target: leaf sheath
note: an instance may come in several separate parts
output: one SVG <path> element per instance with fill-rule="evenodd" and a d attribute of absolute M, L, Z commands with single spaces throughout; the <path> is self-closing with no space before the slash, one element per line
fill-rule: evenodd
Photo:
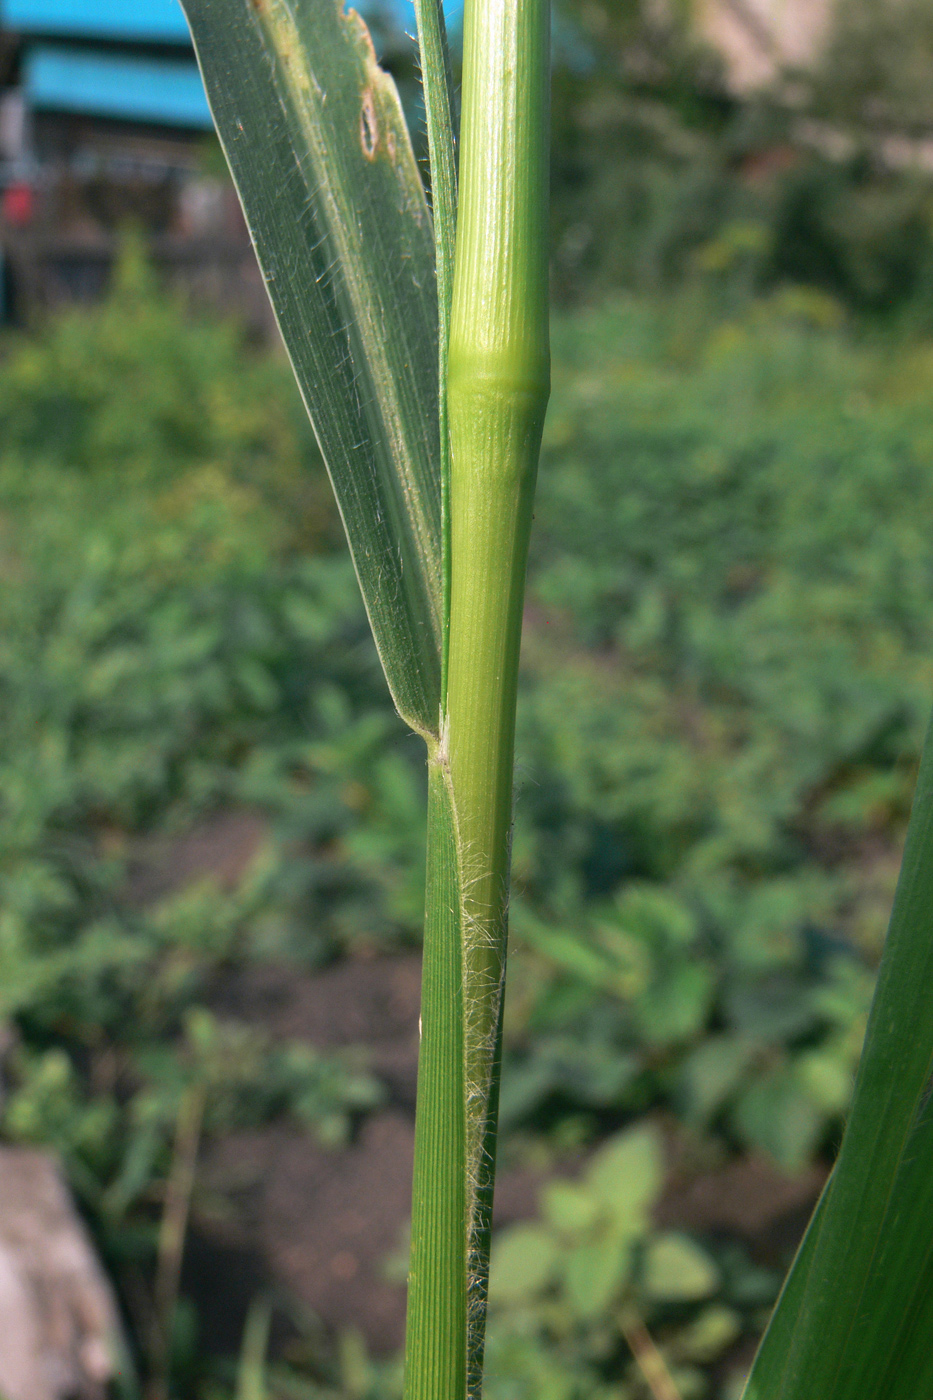
<path fill-rule="evenodd" d="M 429 761 L 429 795 L 426 911 L 422 979 L 422 999 L 406 1344 L 406 1400 L 462 1400 L 465 1388 L 467 1348 L 467 1263 L 463 1027 L 463 981 L 457 844 L 448 768 L 436 753 Z"/>
<path fill-rule="evenodd" d="M 470 1245 L 470 1395 L 480 1394 L 506 942 L 516 692 L 526 565 L 538 455 L 549 387 L 547 224 L 548 204 L 549 5 L 543 0 L 471 0 L 465 11 L 460 190 L 448 381 L 451 452 L 451 602 L 446 731 L 460 850 L 464 955 L 464 1030 Z"/>

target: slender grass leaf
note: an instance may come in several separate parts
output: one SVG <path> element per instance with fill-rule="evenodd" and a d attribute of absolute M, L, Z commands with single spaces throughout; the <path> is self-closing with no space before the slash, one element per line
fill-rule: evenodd
<path fill-rule="evenodd" d="M 746 1389 L 746 1400 L 851 1400 L 882 1396 L 887 1400 L 913 1400 L 933 1393 L 933 1250 L 933 1066 L 933 739 L 928 731 L 899 883 L 857 1080 L 852 1110 L 834 1173 L 761 1348 Z"/>
<path fill-rule="evenodd" d="M 184 0 L 214 119 L 235 179 L 270 297 L 333 483 L 380 655 L 396 705 L 407 722 L 423 732 L 436 733 L 439 718 L 443 598 L 437 374 L 437 306 L 431 219 L 393 80 L 378 67 L 368 32 L 359 17 L 333 0 Z"/>
<path fill-rule="evenodd" d="M 446 391 L 456 232 L 457 190 L 454 125 L 455 97 L 442 0 L 414 0 L 421 61 L 430 164 L 437 278 L 439 337 L 439 420 L 443 552 L 444 626 L 442 669 L 442 693 L 446 696 L 450 578 L 450 455 Z"/>

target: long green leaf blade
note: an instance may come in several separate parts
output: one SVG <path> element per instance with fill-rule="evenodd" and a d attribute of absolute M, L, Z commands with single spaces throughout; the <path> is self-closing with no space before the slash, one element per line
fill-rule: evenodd
<path fill-rule="evenodd" d="M 436 734 L 439 719 L 443 597 L 437 377 L 437 307 L 431 220 L 394 83 L 378 66 L 365 24 L 334 0 L 183 0 L 214 118 L 234 176 L 272 303 L 335 489 L 380 655 L 398 710 L 415 729 Z"/>
<path fill-rule="evenodd" d="M 819 1220 L 797 1262 L 761 1348 L 746 1389 L 746 1400 L 881 1400 L 915 1400 L 933 1393 L 933 1142 L 933 766 L 933 736 L 928 732 L 899 883 L 857 1080 L 851 1115 Z"/>

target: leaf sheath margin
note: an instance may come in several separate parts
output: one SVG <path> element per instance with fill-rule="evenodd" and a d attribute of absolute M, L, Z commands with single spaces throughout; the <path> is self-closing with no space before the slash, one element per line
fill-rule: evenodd
<path fill-rule="evenodd" d="M 442 694 L 445 710 L 449 643 L 450 582 L 450 451 L 447 400 L 447 380 L 451 309 L 453 290 L 458 189 L 455 149 L 455 96 L 442 0 L 414 0 L 421 64 L 431 176 L 438 306 L 439 429 L 443 559 L 443 617 Z"/>

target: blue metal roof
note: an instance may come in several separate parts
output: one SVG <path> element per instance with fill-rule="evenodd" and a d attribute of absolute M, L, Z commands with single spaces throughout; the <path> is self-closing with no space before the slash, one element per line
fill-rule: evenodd
<path fill-rule="evenodd" d="M 0 24 L 21 33 L 80 38 L 95 38 L 136 42 L 189 43 L 189 31 L 179 0 L 0 0 Z M 414 0 L 357 0 L 356 6 L 365 17 L 380 17 L 405 33 L 415 33 Z M 445 0 L 447 23 L 452 34 L 460 32 L 463 15 L 463 0 Z M 347 0 L 348 8 L 355 0 Z"/>
<path fill-rule="evenodd" d="M 24 81 L 28 102 L 37 110 L 53 110 L 140 122 L 208 130 L 213 125 L 199 72 L 194 62 L 147 59 L 37 46 L 25 56 Z"/>
<path fill-rule="evenodd" d="M 404 33 L 414 36 L 416 32 L 416 20 L 413 0 L 345 0 L 345 8 L 357 10 L 365 20 L 382 19 Z M 458 35 L 462 29 L 464 0 L 444 0 L 444 8 L 447 30 L 451 37 Z"/>
<path fill-rule="evenodd" d="M 135 42 L 186 44 L 190 42 L 188 27 L 178 0 L 0 0 L 0 24 L 18 32 L 78 38 L 97 38 Z"/>

